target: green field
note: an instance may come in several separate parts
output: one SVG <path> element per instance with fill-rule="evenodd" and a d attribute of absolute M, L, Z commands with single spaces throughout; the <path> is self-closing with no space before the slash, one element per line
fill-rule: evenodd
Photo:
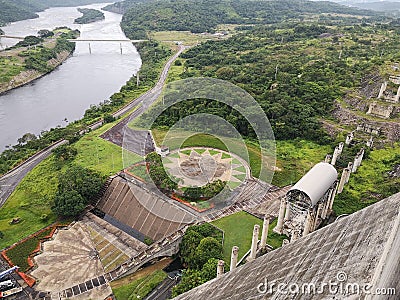
<path fill-rule="evenodd" d="M 311 141 L 299 140 L 293 140 L 291 141 L 276 141 L 277 167 L 281 169 L 281 171 L 275 171 L 272 183 L 278 186 L 285 186 L 296 182 L 309 170 L 317 163 L 323 161 L 326 155 L 327 154 L 333 152 L 333 151 L 330 145 L 323 146 Z"/>
<path fill-rule="evenodd" d="M 56 216 L 51 212 L 51 206 L 53 202 L 53 198 L 56 192 L 58 182 L 57 175 L 58 171 L 53 156 L 49 157 L 37 166 L 25 177 L 11 196 L 0 210 L 0 230 L 5 235 L 0 241 L 0 249 L 10 245 L 27 236 L 52 223 L 56 220 Z M 21 219 L 20 223 L 12 225 L 8 224 L 12 219 L 17 217 Z"/>
<path fill-rule="evenodd" d="M 261 238 L 261 233 L 263 221 L 243 211 L 231 215 L 212 222 L 212 224 L 224 231 L 224 243 L 223 247 L 225 260 L 229 261 L 231 255 L 232 247 L 237 245 L 239 248 L 239 259 L 250 249 L 251 245 L 253 228 L 255 224 L 260 225 L 260 234 L 259 238 Z M 278 235 L 272 231 L 276 224 L 276 221 L 270 224 L 267 243 L 275 248 L 281 247 L 283 239 L 288 237 Z"/>
<path fill-rule="evenodd" d="M 168 276 L 165 272 L 161 270 L 157 270 L 149 275 L 133 281 L 126 285 L 121 286 L 113 288 L 113 292 L 117 300 L 139 299 L 143 299 L 147 295 L 164 280 Z"/>
<path fill-rule="evenodd" d="M 156 32 L 150 32 L 149 34 L 153 39 L 166 43 L 171 43 L 175 44 L 175 42 L 182 42 L 186 45 L 191 46 L 198 44 L 200 42 L 212 39 L 216 39 L 216 37 L 208 34 L 207 35 L 197 34 L 192 33 L 189 31 L 158 31 Z"/>
<path fill-rule="evenodd" d="M 21 182 L 2 208 L 0 208 L 0 231 L 4 233 L 4 238 L 0 239 L 0 249 L 10 245 L 46 226 L 54 222 L 56 217 L 51 210 L 58 183 L 58 176 L 66 170 L 68 164 L 61 165 L 55 161 L 54 156 L 50 156 L 31 171 L 27 175 Z M 113 174 L 122 169 L 122 152 L 121 148 L 98 137 L 116 123 L 115 122 L 106 125 L 86 135 L 73 145 L 78 151 L 78 154 L 73 161 L 73 163 L 95 170 L 106 176 Z M 22 222 L 14 225 L 9 225 L 9 221 L 17 217 L 21 218 Z M 137 162 L 144 159 L 136 154 L 131 154 L 131 161 Z"/>
<path fill-rule="evenodd" d="M 111 128 L 116 122 L 108 124 L 82 137 L 74 146 L 79 152 L 74 161 L 78 165 L 95 170 L 106 176 L 113 174 L 123 169 L 122 150 L 120 147 L 99 137 L 102 134 Z M 132 163 L 138 162 L 144 159 L 140 156 L 130 152 L 129 159 Z"/>
<path fill-rule="evenodd" d="M 0 83 L 8 83 L 13 77 L 17 75 L 25 69 L 21 60 L 15 57 L 1 57 L 0 55 Z"/>

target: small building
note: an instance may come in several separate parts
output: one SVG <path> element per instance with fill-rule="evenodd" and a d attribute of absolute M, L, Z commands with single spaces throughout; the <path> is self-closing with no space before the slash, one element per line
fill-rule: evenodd
<path fill-rule="evenodd" d="M 160 147 L 156 147 L 156 153 L 162 156 L 162 157 L 166 157 L 170 152 L 169 147 L 163 145 Z"/>

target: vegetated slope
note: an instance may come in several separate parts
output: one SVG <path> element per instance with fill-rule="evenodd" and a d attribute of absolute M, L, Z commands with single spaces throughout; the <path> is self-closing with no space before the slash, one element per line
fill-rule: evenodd
<path fill-rule="evenodd" d="M 38 17 L 35 13 L 43 10 L 50 7 L 54 7 L 63 6 L 61 7 L 84 5 L 95 3 L 104 3 L 104 0 L 0 0 L 0 26 L 10 22 L 18 21 Z"/>
<path fill-rule="evenodd" d="M 183 63 L 181 78 L 201 76 L 227 80 L 247 90 L 260 104 L 269 118 L 277 139 L 293 139 L 298 137 L 323 142 L 326 136 L 319 121 L 321 117 L 330 119 L 334 101 L 353 89 L 357 89 L 364 74 L 376 71 L 384 61 L 399 61 L 398 45 L 400 38 L 399 31 L 391 30 L 388 25 L 339 26 L 335 28 L 312 24 L 299 23 L 290 25 L 259 26 L 222 41 L 209 41 L 191 49 L 182 55 Z M 192 100 L 179 103 L 179 107 L 173 106 L 166 110 L 157 120 L 156 125 L 163 126 L 170 126 L 188 114 L 203 112 L 217 114 L 230 122 L 245 136 L 253 136 L 252 127 L 235 110 L 223 104 L 206 100 Z M 382 49 L 386 49 L 382 56 Z"/>
<path fill-rule="evenodd" d="M 86 24 L 102 20 L 105 18 L 104 13 L 98 10 L 94 9 L 82 8 L 78 8 L 78 11 L 82 13 L 83 15 L 80 17 L 74 20 L 74 23 L 81 24 Z"/>
<path fill-rule="evenodd" d="M 134 36 L 134 38 L 144 38 L 146 35 L 146 31 L 177 30 L 188 30 L 195 33 L 208 32 L 213 32 L 218 24 L 270 24 L 284 21 L 304 19 L 311 14 L 350 14 L 358 16 L 372 16 L 377 13 L 370 11 L 347 7 L 333 3 L 298 0 L 279 0 L 267 1 L 257 0 L 253 1 L 247 0 L 224 0 L 220 1 L 212 0 L 181 0 L 147 1 L 145 2 L 136 0 L 128 1 L 117 3 L 106 8 L 106 9 L 120 12 L 125 12 L 122 22 L 122 26 L 126 33 Z"/>
<path fill-rule="evenodd" d="M 32 0 L 30 4 L 28 1 L 14 0 L 16 1 L 6 0 L 0 0 L 0 25 L 4 25 L 6 23 L 20 20 L 25 19 L 34 18 L 38 16 L 33 12 L 42 10 L 44 7 L 40 5 L 35 6 Z"/>

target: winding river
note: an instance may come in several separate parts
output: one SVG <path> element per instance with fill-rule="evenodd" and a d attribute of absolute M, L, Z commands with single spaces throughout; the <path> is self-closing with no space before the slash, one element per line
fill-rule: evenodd
<path fill-rule="evenodd" d="M 119 42 L 90 42 L 91 53 L 89 53 L 89 42 L 79 42 L 73 55 L 53 72 L 27 85 L 8 92 L 0 97 L 0 152 L 4 150 L 7 146 L 16 144 L 19 137 L 28 132 L 38 134 L 42 131 L 58 126 L 63 126 L 67 123 L 82 117 L 86 109 L 107 99 L 114 93 L 134 74 L 138 71 L 141 65 L 141 59 L 135 47 L 130 43 L 121 43 L 122 55 Z M 53 29 L 59 26 L 67 26 L 71 28 L 81 30 L 81 39 L 127 39 L 119 26 L 122 16 L 109 12 L 104 12 L 105 20 L 83 25 L 73 24 L 74 19 L 81 16 L 76 7 L 65 7 L 63 8 L 51 8 L 39 14 L 39 18 L 12 23 L 2 28 L 6 35 L 23 36 L 35 34 L 41 29 Z M 14 44 L 19 41 L 4 38 L 0 40 L 2 47 Z M 89 5 L 83 7 L 99 9 L 107 4 L 106 3 Z"/>

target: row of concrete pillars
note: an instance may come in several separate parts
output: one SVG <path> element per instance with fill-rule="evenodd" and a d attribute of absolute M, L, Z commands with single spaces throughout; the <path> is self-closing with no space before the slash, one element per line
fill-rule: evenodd
<path fill-rule="evenodd" d="M 335 165 L 337 160 L 341 154 L 343 150 L 344 146 L 344 144 L 342 141 L 336 148 L 335 146 L 334 152 L 332 156 L 331 155 L 327 155 L 325 159 L 325 162 L 329 163 L 334 166 Z"/>
<path fill-rule="evenodd" d="M 265 215 L 263 222 L 262 233 L 261 237 L 260 244 L 258 239 L 259 235 L 260 227 L 258 224 L 254 225 L 252 237 L 252 242 L 249 256 L 248 261 L 252 261 L 256 258 L 257 250 L 260 249 L 264 249 L 267 245 L 267 239 L 269 227 L 270 219 L 270 215 Z M 234 270 L 237 267 L 239 247 L 233 246 L 232 248 L 230 266 L 230 271 Z M 217 277 L 220 277 L 224 272 L 224 268 L 225 262 L 219 259 L 217 267 Z M 259 248 L 258 246 L 259 243 Z"/>
<path fill-rule="evenodd" d="M 90 42 L 89 44 L 88 42 L 89 54 L 92 54 L 92 50 Z M 121 56 L 123 53 L 122 42 L 121 44 L 120 42 L 120 50 Z M 35 48 L 36 50 L 36 45 Z"/>
<path fill-rule="evenodd" d="M 351 173 L 355 173 L 357 170 L 361 165 L 365 151 L 363 147 L 357 154 L 354 159 L 354 162 L 349 162 L 347 167 L 343 169 L 342 173 L 337 192 L 338 194 L 342 193 L 344 186 L 348 183 L 350 176 Z"/>
<path fill-rule="evenodd" d="M 306 218 L 304 225 L 302 229 L 298 228 L 293 229 L 291 233 L 291 242 L 316 230 L 318 223 L 318 218 L 326 219 L 328 215 L 332 210 L 333 204 L 336 193 L 337 183 L 335 186 L 331 187 L 328 193 L 324 202 L 319 203 L 316 209 L 308 210 Z M 277 225 L 273 231 L 279 234 L 283 234 L 283 224 L 291 218 L 290 205 L 287 200 L 286 197 L 282 197 L 280 207 Z"/>

